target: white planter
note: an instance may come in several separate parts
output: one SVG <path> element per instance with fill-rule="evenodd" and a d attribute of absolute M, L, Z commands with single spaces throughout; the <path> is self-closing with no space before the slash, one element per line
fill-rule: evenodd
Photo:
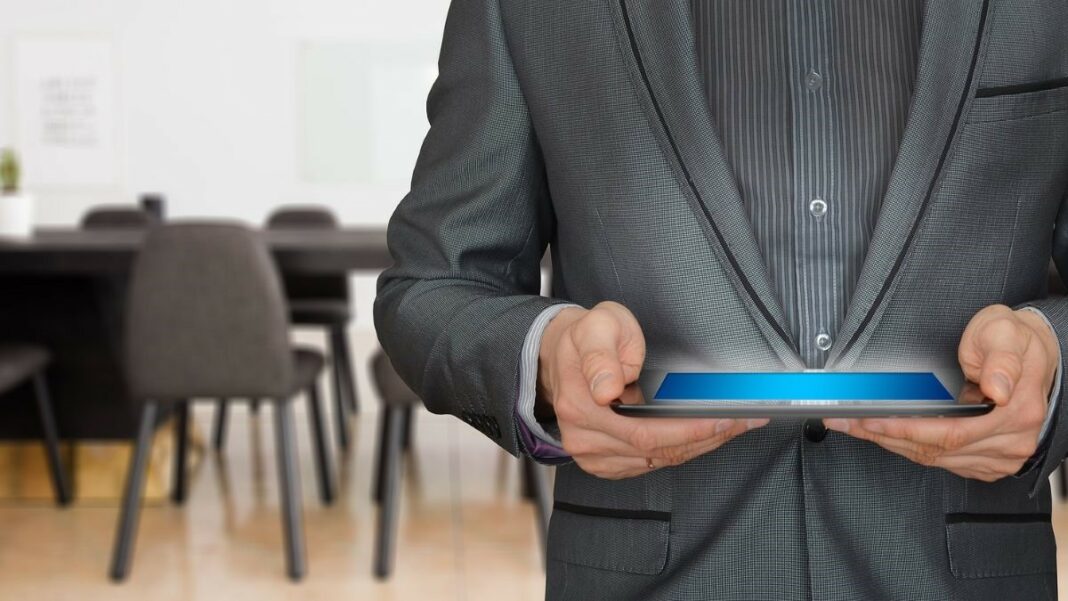
<path fill-rule="evenodd" d="M 0 194 L 0 238 L 11 239 L 26 239 L 32 237 L 34 222 L 34 200 L 32 196 L 24 194 L 6 195 Z"/>

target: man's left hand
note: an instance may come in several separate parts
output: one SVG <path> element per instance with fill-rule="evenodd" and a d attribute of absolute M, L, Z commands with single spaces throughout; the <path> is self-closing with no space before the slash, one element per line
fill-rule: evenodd
<path fill-rule="evenodd" d="M 825 423 L 828 428 L 870 441 L 922 465 L 940 467 L 963 477 L 991 482 L 1016 473 L 1036 451 L 1057 367 L 1059 343 L 1053 332 L 1040 315 L 1028 310 L 1015 310 L 1003 305 L 993 305 L 983 309 L 972 318 L 962 336 L 957 357 L 966 379 L 978 385 L 977 398 L 984 396 L 997 405 L 990 413 L 977 417 L 947 418 L 910 418 L 826 419 Z"/>

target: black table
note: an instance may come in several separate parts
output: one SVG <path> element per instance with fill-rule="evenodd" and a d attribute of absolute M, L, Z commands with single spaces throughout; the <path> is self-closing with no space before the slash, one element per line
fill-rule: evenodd
<path fill-rule="evenodd" d="M 137 409 L 128 397 L 120 363 L 123 317 L 127 275 L 144 237 L 139 231 L 43 229 L 27 241 L 0 241 L 0 340 L 38 343 L 52 350 L 54 361 L 49 374 L 61 435 L 68 439 L 128 439 L 136 429 Z M 338 230 L 262 231 L 281 271 L 291 274 L 339 274 L 359 270 L 380 270 L 391 265 L 384 228 L 346 228 Z M 0 398 L 0 439 L 39 438 L 38 424 L 29 398 L 24 390 Z"/>
<path fill-rule="evenodd" d="M 122 274 L 128 271 L 142 241 L 143 234 L 135 230 L 103 230 L 41 229 L 32 239 L 24 241 L 0 241 L 0 275 L 16 274 L 37 275 L 87 275 L 92 276 Z M 386 245 L 385 227 L 372 228 L 346 228 L 335 230 L 279 230 L 262 232 L 282 272 L 307 273 L 342 273 L 360 269 L 374 270 L 386 268 L 391 262 Z"/>

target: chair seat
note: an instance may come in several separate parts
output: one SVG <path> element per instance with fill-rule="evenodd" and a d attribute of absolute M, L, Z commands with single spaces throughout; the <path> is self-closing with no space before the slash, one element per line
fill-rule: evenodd
<path fill-rule="evenodd" d="M 401 378 L 397 373 L 385 353 L 380 351 L 373 359 L 372 370 L 381 399 L 385 405 L 402 407 L 419 404 L 421 402 L 418 396 Z"/>
<path fill-rule="evenodd" d="M 25 381 L 43 369 L 49 362 L 50 356 L 47 350 L 37 346 L 17 344 L 2 344 L 0 348 L 0 393 L 4 393 Z"/>
<path fill-rule="evenodd" d="M 300 299 L 289 301 L 291 323 L 306 325 L 329 325 L 346 323 L 352 320 L 352 312 L 348 300 L 336 299 Z"/>
<path fill-rule="evenodd" d="M 322 353 L 315 349 L 308 347 L 298 347 L 294 349 L 294 359 L 295 363 L 294 378 L 295 393 L 305 390 L 316 380 L 322 371 L 325 364 L 325 359 Z"/>

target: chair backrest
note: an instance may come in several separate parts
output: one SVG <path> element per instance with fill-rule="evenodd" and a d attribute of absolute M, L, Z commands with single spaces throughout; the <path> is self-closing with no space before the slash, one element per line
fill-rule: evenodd
<path fill-rule="evenodd" d="M 270 214 L 267 220 L 267 227 L 271 229 L 335 229 L 339 227 L 339 222 L 336 217 L 328 208 L 312 205 L 288 205 L 279 208 Z"/>
<path fill-rule="evenodd" d="M 283 283 L 287 297 L 292 300 L 349 300 L 350 296 L 348 276 L 342 275 L 283 275 Z M 337 217 L 327 208 L 311 205 L 287 205 L 276 210 L 267 218 L 266 227 L 273 230 L 314 229 L 336 229 L 340 226 Z"/>
<path fill-rule="evenodd" d="M 158 224 L 159 220 L 156 216 L 136 206 L 125 206 L 112 205 L 95 207 L 89 210 L 82 218 L 81 225 L 83 229 L 134 229 L 147 228 Z"/>
<path fill-rule="evenodd" d="M 150 230 L 133 269 L 127 311 L 126 334 L 126 363 L 130 392 L 137 399 L 169 400 L 202 397 L 282 398 L 291 393 L 294 379 L 293 356 L 289 340 L 287 310 L 276 268 L 261 235 L 241 225 L 221 223 L 186 223 L 159 226 Z"/>

